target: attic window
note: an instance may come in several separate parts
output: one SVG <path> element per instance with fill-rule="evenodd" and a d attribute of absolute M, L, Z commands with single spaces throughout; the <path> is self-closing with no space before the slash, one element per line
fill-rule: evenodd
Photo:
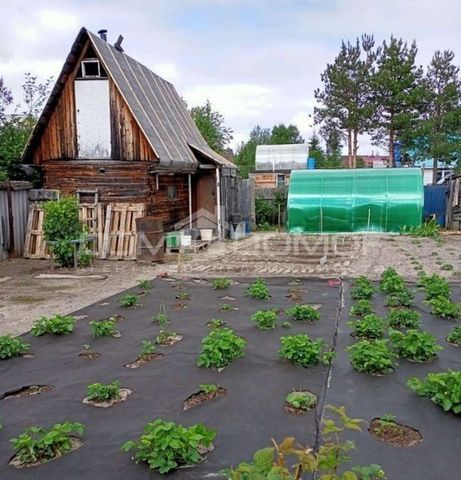
<path fill-rule="evenodd" d="M 97 58 L 86 58 L 82 60 L 77 76 L 79 78 L 107 78 L 107 74 Z"/>

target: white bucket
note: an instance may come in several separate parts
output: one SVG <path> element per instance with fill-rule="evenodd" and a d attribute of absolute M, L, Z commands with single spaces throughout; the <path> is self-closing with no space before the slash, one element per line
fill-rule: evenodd
<path fill-rule="evenodd" d="M 192 240 L 192 236 L 190 235 L 182 235 L 181 238 L 181 246 L 191 246 Z"/>
<path fill-rule="evenodd" d="M 213 233 L 213 229 L 200 229 L 201 239 L 204 241 L 211 241 L 212 239 Z"/>

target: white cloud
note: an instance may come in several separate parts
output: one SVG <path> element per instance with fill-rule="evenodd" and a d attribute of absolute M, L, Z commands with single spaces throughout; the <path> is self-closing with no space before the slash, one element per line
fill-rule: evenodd
<path fill-rule="evenodd" d="M 160 63 L 154 65 L 152 69 L 156 74 L 168 81 L 173 83 L 180 78 L 179 70 L 176 64 L 172 63 Z"/>
<path fill-rule="evenodd" d="M 79 16 L 63 11 L 51 9 L 44 9 L 38 12 L 38 17 L 41 27 L 51 30 L 58 30 L 67 31 L 76 29 L 79 25 Z"/>

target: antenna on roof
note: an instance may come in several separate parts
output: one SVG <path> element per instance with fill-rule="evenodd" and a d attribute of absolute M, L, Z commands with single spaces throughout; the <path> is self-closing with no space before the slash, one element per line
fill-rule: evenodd
<path fill-rule="evenodd" d="M 107 41 L 107 29 L 102 29 L 98 31 L 98 33 L 101 39 L 105 41 Z"/>
<path fill-rule="evenodd" d="M 124 51 L 122 47 L 121 46 L 124 37 L 121 35 L 119 35 L 117 40 L 115 44 L 114 45 L 115 48 L 121 52 L 123 52 Z"/>

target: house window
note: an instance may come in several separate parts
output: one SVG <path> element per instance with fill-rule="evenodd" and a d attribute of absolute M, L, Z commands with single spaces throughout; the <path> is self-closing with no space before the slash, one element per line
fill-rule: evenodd
<path fill-rule="evenodd" d="M 169 185 L 167 188 L 167 197 L 170 199 L 176 199 L 177 197 L 177 186 L 175 185 Z"/>
<path fill-rule="evenodd" d="M 100 62 L 98 58 L 84 58 L 81 62 L 76 77 L 78 79 L 92 79 L 107 78 L 107 74 L 103 66 Z"/>
<path fill-rule="evenodd" d="M 285 185 L 285 175 L 283 174 L 277 174 L 277 187 L 284 187 Z"/>

